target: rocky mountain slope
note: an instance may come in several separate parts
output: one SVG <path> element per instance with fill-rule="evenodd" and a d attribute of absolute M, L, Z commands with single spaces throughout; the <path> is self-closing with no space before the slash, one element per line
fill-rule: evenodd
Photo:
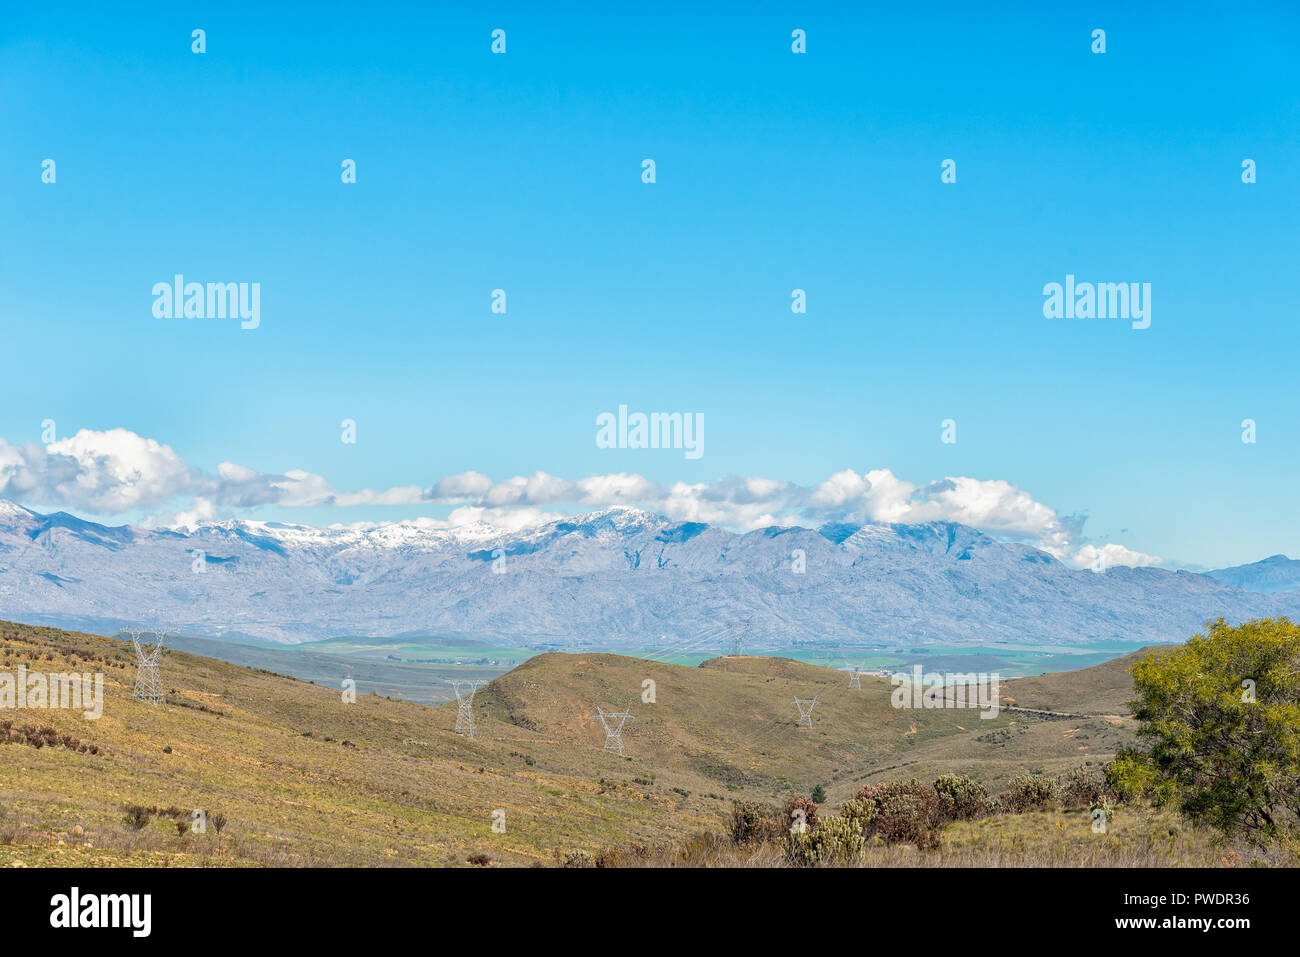
<path fill-rule="evenodd" d="M 750 621 L 749 648 L 773 650 L 805 643 L 1079 643 L 1109 640 L 1153 643 L 1183 640 L 1213 616 L 1232 620 L 1300 612 L 1300 594 L 1254 594 L 1198 573 L 1118 566 L 1102 573 L 1074 570 L 1028 545 L 1001 543 L 972 528 L 950 523 L 770 528 L 742 534 L 699 523 L 676 523 L 637 509 L 614 508 L 511 533 L 483 525 L 448 530 L 423 521 L 328 529 L 237 520 L 168 530 L 102 526 L 62 513 L 45 515 L 0 502 L 0 615 L 20 620 L 105 631 L 138 622 L 159 622 L 190 633 L 292 642 L 336 635 L 442 634 L 553 648 L 719 646 L 719 630 L 730 622 Z"/>

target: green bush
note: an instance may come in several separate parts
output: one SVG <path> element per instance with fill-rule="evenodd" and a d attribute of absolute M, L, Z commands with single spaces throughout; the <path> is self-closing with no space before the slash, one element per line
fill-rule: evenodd
<path fill-rule="evenodd" d="M 1104 770 L 1099 767 L 1080 766 L 1073 769 L 1063 776 L 1059 783 L 1059 795 L 1063 806 L 1068 808 L 1089 807 L 1110 795 L 1110 789 Z"/>
<path fill-rule="evenodd" d="M 1115 759 L 1106 765 L 1103 772 L 1109 789 L 1121 803 L 1128 803 L 1144 797 L 1154 796 L 1155 773 L 1154 769 L 1145 756 L 1131 748 L 1122 748 L 1116 755 Z"/>
<path fill-rule="evenodd" d="M 1008 793 L 1003 797 L 1003 803 L 1007 809 L 1015 813 L 1021 813 L 1029 810 L 1056 807 L 1060 797 L 1060 789 L 1058 783 L 1053 779 L 1040 774 L 1021 774 L 1011 780 Z"/>
<path fill-rule="evenodd" d="M 1131 784 L 1149 784 L 1157 801 L 1173 803 L 1191 822 L 1212 827 L 1226 838 L 1242 837 L 1257 845 L 1300 840 L 1300 627 L 1285 618 L 1249 621 L 1234 627 L 1221 618 L 1208 623 L 1207 631 L 1166 654 L 1149 656 L 1133 666 L 1139 737 L 1150 746 L 1144 757 L 1131 752 L 1125 756 Z"/>
<path fill-rule="evenodd" d="M 1135 713 L 1141 723 L 1137 734 L 1148 746 L 1144 754 L 1130 751 L 1115 761 L 1128 793 L 1148 791 L 1157 804 L 1172 804 L 1193 823 L 1212 827 L 1228 840 L 1243 837 L 1249 843 L 1295 845 L 1300 838 L 1300 627 L 1285 618 L 1256 620 L 1231 627 L 1223 618 L 1209 622 L 1205 632 L 1166 654 L 1153 654 L 1134 665 Z"/>
<path fill-rule="evenodd" d="M 987 814 L 989 796 L 986 788 L 978 782 L 962 775 L 948 774 L 936 779 L 933 786 L 940 799 L 940 811 L 946 817 L 953 820 L 969 820 Z"/>
<path fill-rule="evenodd" d="M 788 861 L 795 866 L 819 866 L 852 865 L 860 863 L 865 851 L 865 841 L 861 831 L 852 820 L 842 817 L 821 820 L 816 830 L 801 833 L 787 832 L 782 840 L 782 849 Z"/>
<path fill-rule="evenodd" d="M 867 835 L 873 832 L 873 822 L 876 815 L 876 806 L 874 800 L 856 798 L 841 804 L 840 817 L 853 823 L 860 833 Z"/>

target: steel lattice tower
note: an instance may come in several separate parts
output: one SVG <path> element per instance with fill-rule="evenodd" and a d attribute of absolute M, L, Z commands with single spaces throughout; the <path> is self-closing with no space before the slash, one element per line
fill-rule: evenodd
<path fill-rule="evenodd" d="M 619 755 L 624 754 L 621 736 L 624 722 L 632 718 L 629 711 L 617 712 L 605 712 L 598 706 L 598 712 L 606 733 L 605 750 L 616 750 Z M 610 723 L 616 719 L 618 723 L 612 727 Z"/>
<path fill-rule="evenodd" d="M 743 654 L 746 640 L 751 627 L 752 619 L 748 619 L 741 623 L 735 624 L 728 627 L 730 643 L 729 655 L 736 656 Z"/>
<path fill-rule="evenodd" d="M 455 733 L 465 734 L 471 739 L 475 739 L 475 726 L 473 708 L 473 701 L 475 692 L 482 683 L 481 681 L 462 681 L 452 680 L 451 683 L 457 696 L 458 708 Z"/>
<path fill-rule="evenodd" d="M 813 726 L 812 722 L 811 713 L 813 708 L 817 702 L 816 699 L 801 699 L 795 698 L 795 703 L 800 713 L 799 727 L 806 726 L 810 728 Z"/>
<path fill-rule="evenodd" d="M 860 677 L 864 672 L 851 668 L 849 672 L 849 688 L 860 688 Z"/>
<path fill-rule="evenodd" d="M 143 629 L 132 629 L 127 631 L 133 644 L 137 660 L 137 674 L 132 696 L 133 700 L 147 702 L 155 706 L 165 703 L 165 696 L 158 663 L 163 651 L 166 632 L 161 630 L 153 630 L 154 641 L 151 645 L 144 641 L 144 636 L 149 633 Z"/>

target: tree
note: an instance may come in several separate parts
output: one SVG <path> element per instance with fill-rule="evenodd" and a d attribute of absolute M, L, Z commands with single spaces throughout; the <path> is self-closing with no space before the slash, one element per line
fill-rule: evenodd
<path fill-rule="evenodd" d="M 817 804 L 823 804 L 826 800 L 826 793 L 822 785 L 818 784 L 813 789 L 811 793 L 811 800 Z"/>
<path fill-rule="evenodd" d="M 1119 780 L 1149 785 L 1158 801 L 1174 803 L 1192 822 L 1211 826 L 1225 836 L 1243 835 L 1254 844 L 1300 837 L 1300 629 L 1286 618 L 1250 621 L 1232 628 L 1221 618 L 1207 624 L 1208 635 L 1196 635 L 1178 650 L 1145 658 L 1132 668 L 1138 697 L 1133 706 L 1140 722 L 1139 737 L 1152 743 L 1148 752 L 1127 751 L 1116 761 Z"/>

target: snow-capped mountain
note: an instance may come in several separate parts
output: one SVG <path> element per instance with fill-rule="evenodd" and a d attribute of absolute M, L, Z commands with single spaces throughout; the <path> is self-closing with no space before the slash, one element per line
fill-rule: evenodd
<path fill-rule="evenodd" d="M 751 619 L 750 644 L 769 649 L 809 643 L 1162 641 L 1182 640 L 1213 616 L 1235 619 L 1300 612 L 1300 594 L 1256 595 L 1197 574 L 1150 568 L 1113 568 L 1102 574 L 1071 569 L 1034 547 L 998 542 L 974 529 L 954 524 L 776 527 L 740 534 L 704 524 L 672 522 L 648 512 L 618 507 L 509 533 L 485 524 L 447 530 L 429 521 L 324 529 L 267 522 L 231 521 L 167 529 L 103 526 L 62 513 L 43 515 L 0 501 L 0 617 L 105 630 L 136 622 L 160 622 L 189 633 L 293 642 L 336 635 L 440 634 L 537 644 L 661 647 L 702 641 L 727 623 Z"/>

